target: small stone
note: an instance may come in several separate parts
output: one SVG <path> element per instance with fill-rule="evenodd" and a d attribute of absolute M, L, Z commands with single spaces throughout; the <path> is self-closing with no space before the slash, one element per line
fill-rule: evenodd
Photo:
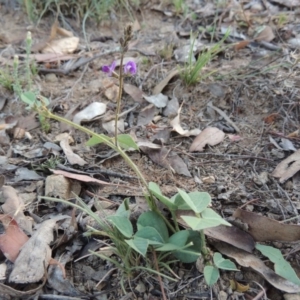
<path fill-rule="evenodd" d="M 224 291 L 220 291 L 218 297 L 219 300 L 226 300 L 228 297 L 227 293 Z"/>
<path fill-rule="evenodd" d="M 258 176 L 254 176 L 253 179 L 254 183 L 258 185 L 258 186 L 262 186 L 268 182 L 269 181 L 269 177 L 268 173 L 264 171 L 265 172 L 261 172 Z"/>
<path fill-rule="evenodd" d="M 137 286 L 135 288 L 136 291 L 140 293 L 145 293 L 146 289 L 145 285 L 141 282 L 139 282 Z"/>
<path fill-rule="evenodd" d="M 283 296 L 284 300 L 300 300 L 300 295 L 296 294 L 284 294 Z"/>
<path fill-rule="evenodd" d="M 45 81 L 49 83 L 54 83 L 58 82 L 58 79 L 56 75 L 52 73 L 48 74 L 45 76 Z"/>

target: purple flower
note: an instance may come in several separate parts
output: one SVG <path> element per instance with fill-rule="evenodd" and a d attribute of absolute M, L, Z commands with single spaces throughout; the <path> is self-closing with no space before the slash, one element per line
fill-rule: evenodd
<path fill-rule="evenodd" d="M 132 75 L 136 74 L 137 70 L 137 66 L 135 62 L 133 61 L 128 61 L 124 66 L 124 73 L 126 74 L 130 73 Z"/>
<path fill-rule="evenodd" d="M 116 67 L 116 63 L 114 60 L 112 64 L 111 65 L 111 66 L 106 65 L 102 66 L 102 71 L 109 74 L 108 75 L 108 76 L 112 76 L 113 73 Z"/>

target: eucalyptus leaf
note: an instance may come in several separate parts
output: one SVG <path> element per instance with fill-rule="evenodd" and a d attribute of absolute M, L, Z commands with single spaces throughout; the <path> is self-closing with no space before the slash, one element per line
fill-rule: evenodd
<path fill-rule="evenodd" d="M 136 232 L 134 236 L 136 237 L 140 237 L 148 240 L 148 243 L 151 245 L 160 245 L 164 243 L 164 241 L 162 237 L 158 231 L 155 228 L 147 226 L 140 229 Z"/>
<path fill-rule="evenodd" d="M 270 261 L 274 263 L 274 265 L 275 273 L 294 283 L 298 285 L 300 285 L 300 280 L 297 275 L 293 268 L 291 266 L 289 262 L 285 260 L 280 250 L 273 247 L 259 244 L 256 244 L 256 249 L 258 249 L 264 256 L 268 257 Z"/>
<path fill-rule="evenodd" d="M 157 230 L 160 234 L 163 240 L 163 242 L 167 242 L 169 236 L 167 227 L 163 219 L 156 213 L 152 211 L 148 211 L 140 215 L 137 222 L 137 226 L 138 230 L 140 230 L 145 227 L 152 227 Z"/>
<path fill-rule="evenodd" d="M 218 280 L 220 276 L 218 268 L 217 268 L 213 266 L 205 266 L 203 271 L 205 280 L 208 285 L 211 286 L 215 284 Z"/>
<path fill-rule="evenodd" d="M 117 138 L 118 142 L 122 148 L 127 149 L 132 148 L 136 150 L 140 149 L 133 139 L 129 134 L 121 134 L 117 136 Z"/>
<path fill-rule="evenodd" d="M 156 183 L 152 182 L 150 182 L 149 185 L 149 189 L 153 195 L 169 208 L 169 209 L 174 211 L 175 210 L 177 209 L 177 206 L 168 198 L 162 195 L 161 191 L 159 187 Z"/>
<path fill-rule="evenodd" d="M 236 267 L 236 266 L 233 262 L 228 259 L 224 259 L 220 253 L 216 252 L 215 254 L 214 252 L 213 260 L 216 267 L 220 269 L 234 271 L 239 271 Z"/>
<path fill-rule="evenodd" d="M 134 237 L 134 238 L 129 240 L 125 240 L 126 243 L 133 249 L 137 252 L 141 254 L 141 255 L 145 257 L 149 245 L 147 240 L 139 237 Z"/>
<path fill-rule="evenodd" d="M 110 216 L 107 218 L 113 225 L 117 227 L 117 228 L 124 236 L 128 238 L 132 237 L 133 233 L 133 228 L 131 223 L 127 217 L 120 216 L 114 215 L 115 216 Z"/>

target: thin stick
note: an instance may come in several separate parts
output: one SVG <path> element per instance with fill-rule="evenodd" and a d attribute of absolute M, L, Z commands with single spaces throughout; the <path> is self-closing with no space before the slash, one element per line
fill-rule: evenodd
<path fill-rule="evenodd" d="M 163 298 L 163 300 L 167 300 L 164 289 L 163 283 L 161 277 L 159 273 L 159 267 L 158 265 L 156 253 L 154 249 L 153 249 L 152 253 L 153 251 L 154 261 L 155 267 L 158 273 L 158 278 L 162 294 Z"/>

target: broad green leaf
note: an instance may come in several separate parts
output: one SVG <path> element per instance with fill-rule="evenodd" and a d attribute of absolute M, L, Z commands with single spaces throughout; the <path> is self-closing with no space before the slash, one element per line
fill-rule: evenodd
<path fill-rule="evenodd" d="M 161 191 L 159 187 L 156 183 L 152 182 L 150 182 L 149 185 L 149 189 L 153 195 L 169 208 L 171 210 L 176 210 L 177 208 L 177 206 L 173 203 L 170 200 L 170 199 L 162 195 Z"/>
<path fill-rule="evenodd" d="M 205 266 L 204 269 L 204 276 L 206 283 L 210 286 L 214 285 L 218 280 L 220 275 L 219 272 L 218 268 L 217 268 L 213 266 Z"/>
<path fill-rule="evenodd" d="M 130 213 L 129 208 L 129 198 L 125 198 L 124 200 L 117 210 L 115 215 L 118 216 L 120 216 L 129 218 Z"/>
<path fill-rule="evenodd" d="M 163 245 L 163 246 L 156 248 L 155 249 L 156 251 L 160 251 L 165 252 L 179 250 L 183 248 L 182 246 L 175 245 L 170 243 L 166 243 L 164 244 Z"/>
<path fill-rule="evenodd" d="M 36 104 L 37 98 L 36 99 L 36 94 L 32 92 L 25 92 L 21 94 L 21 97 L 20 95 L 22 101 L 27 104 L 31 107 L 35 104 Z"/>
<path fill-rule="evenodd" d="M 188 194 L 190 198 L 194 204 L 197 208 L 197 212 L 200 213 L 206 209 L 211 202 L 211 197 L 209 193 L 205 192 L 192 192 Z"/>
<path fill-rule="evenodd" d="M 297 275 L 293 268 L 291 267 L 290 263 L 285 260 L 280 250 L 270 246 L 260 245 L 262 244 L 256 244 L 256 249 L 258 249 L 264 256 L 268 257 L 270 261 L 274 263 L 274 265 L 275 273 L 294 283 L 298 285 L 300 285 L 300 280 Z"/>
<path fill-rule="evenodd" d="M 149 211 L 140 215 L 137 222 L 137 226 L 138 230 L 140 230 L 145 227 L 152 227 L 158 231 L 163 239 L 163 242 L 167 242 L 169 236 L 167 227 L 164 221 L 157 213 L 150 211 Z"/>
<path fill-rule="evenodd" d="M 164 243 L 164 241 L 162 237 L 158 231 L 155 228 L 147 226 L 138 230 L 134 236 L 136 237 L 140 237 L 148 240 L 148 243 L 151 245 L 160 245 Z"/>
<path fill-rule="evenodd" d="M 87 146 L 94 146 L 98 144 L 102 143 L 108 140 L 108 138 L 103 135 L 93 135 L 86 143 Z"/>
<path fill-rule="evenodd" d="M 117 228 L 124 236 L 128 238 L 132 237 L 133 233 L 133 228 L 131 223 L 127 217 L 120 216 L 116 216 L 116 215 L 114 216 L 110 216 L 107 218 L 113 225 L 117 227 Z"/>
<path fill-rule="evenodd" d="M 133 239 L 129 240 L 125 240 L 126 243 L 133 249 L 139 253 L 143 256 L 145 257 L 146 253 L 147 253 L 148 245 L 149 245 L 147 240 L 139 237 L 134 237 Z"/>
<path fill-rule="evenodd" d="M 195 231 L 189 230 L 183 230 L 174 234 L 170 237 L 168 242 L 175 245 L 180 246 L 185 248 L 183 248 L 178 250 L 173 253 L 174 256 L 182 262 L 187 263 L 191 263 L 196 261 L 201 254 L 201 249 L 202 245 L 201 242 L 200 233 Z M 188 246 L 186 246 L 190 244 L 192 245 Z"/>
<path fill-rule="evenodd" d="M 196 230 L 202 230 L 208 228 L 215 227 L 219 225 L 221 223 L 213 219 L 207 219 L 199 218 L 191 216 L 181 216 L 181 217 L 187 224 L 191 229 Z"/>
<path fill-rule="evenodd" d="M 228 259 L 224 259 L 220 253 L 216 252 L 213 257 L 214 264 L 215 264 L 217 268 L 225 270 L 235 271 L 239 271 L 236 267 L 236 266 L 233 262 Z"/>
<path fill-rule="evenodd" d="M 211 198 L 209 194 L 206 192 L 192 192 L 187 194 L 197 209 L 197 212 L 201 213 L 211 202 Z M 172 197 L 171 201 L 176 204 L 179 210 L 191 210 L 191 208 L 184 200 L 178 192 L 177 194 Z"/>
<path fill-rule="evenodd" d="M 188 194 L 184 191 L 180 189 L 178 189 L 178 192 L 187 205 L 196 213 L 198 213 L 198 212 L 197 208 L 193 202 L 190 198 Z"/>
<path fill-rule="evenodd" d="M 140 149 L 139 148 L 138 145 L 137 145 L 129 134 L 121 134 L 117 136 L 117 138 L 118 142 L 122 148 L 127 149 L 132 148 L 136 150 Z"/>
<path fill-rule="evenodd" d="M 209 208 L 206 208 L 201 214 L 202 218 L 205 219 L 210 220 L 214 220 L 220 224 L 222 224 L 228 226 L 233 226 L 230 223 L 225 220 L 218 214 L 213 210 Z"/>

